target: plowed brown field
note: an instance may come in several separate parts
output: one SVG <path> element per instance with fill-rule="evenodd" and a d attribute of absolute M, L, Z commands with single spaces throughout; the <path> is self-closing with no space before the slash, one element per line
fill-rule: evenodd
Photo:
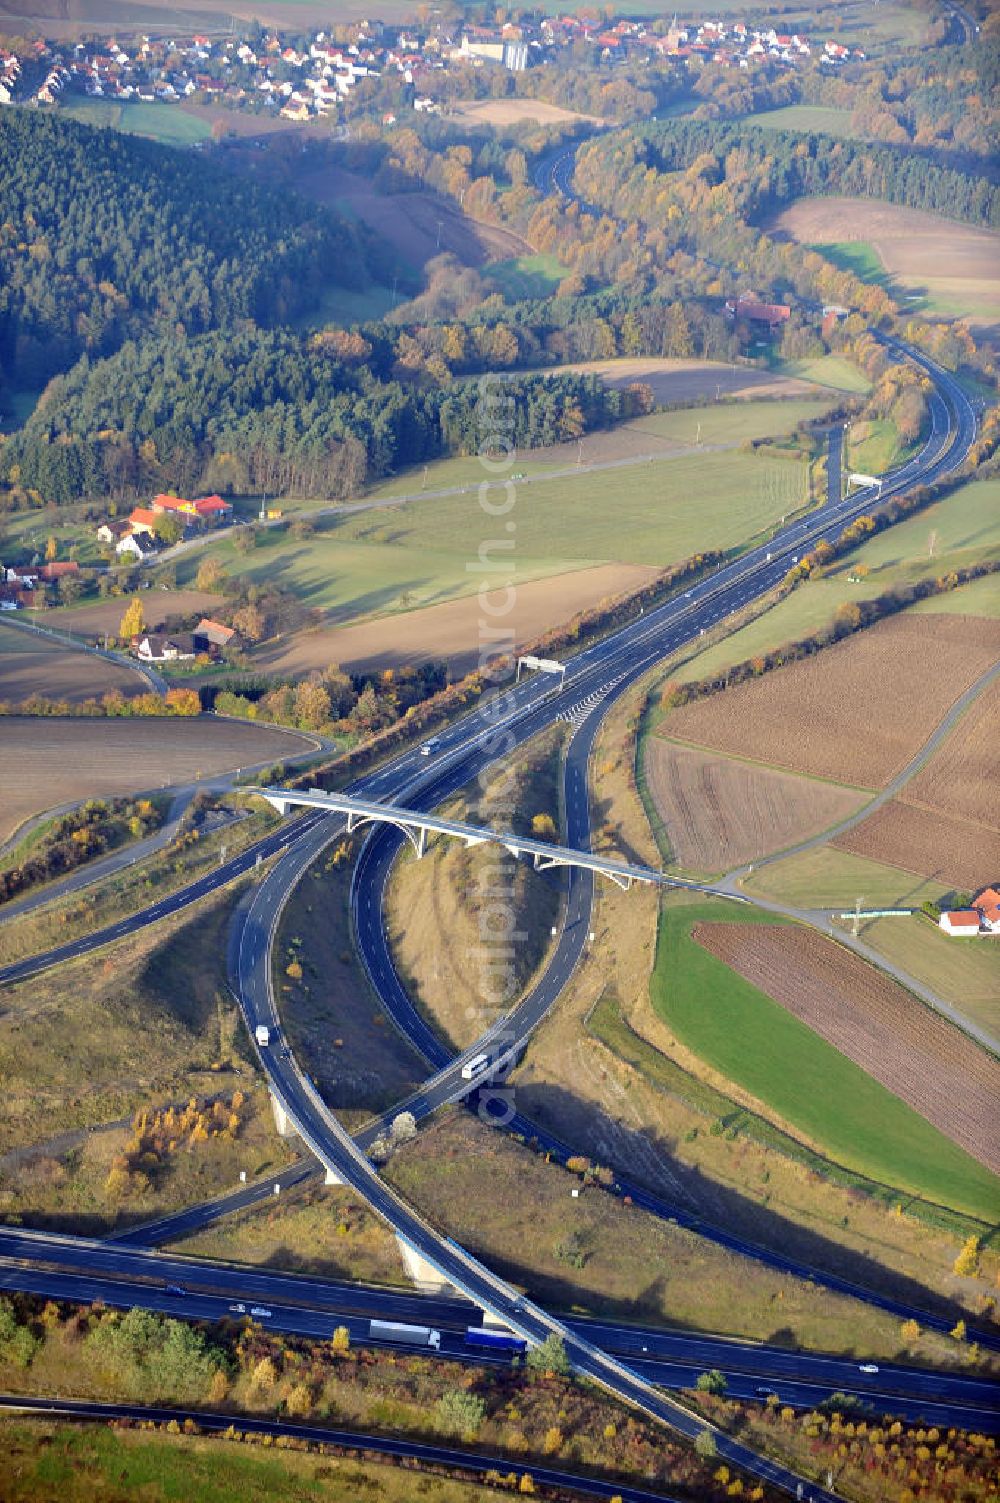
<path fill-rule="evenodd" d="M 948 816 L 926 808 L 916 807 L 901 799 L 893 799 L 875 812 L 859 826 L 834 840 L 832 844 L 858 855 L 895 866 L 948 886 L 975 891 L 995 880 L 1000 868 L 1000 835 L 987 824 Z"/>
<path fill-rule="evenodd" d="M 0 840 L 10 835 L 26 818 L 84 797 L 122 795 L 185 783 L 212 774 L 293 756 L 315 745 L 308 736 L 268 727 L 200 717 L 189 719 L 61 719 L 53 717 L 0 717 Z"/>
<path fill-rule="evenodd" d="M 116 690 L 127 696 L 145 692 L 149 686 L 139 673 L 126 666 L 76 649 L 63 646 L 49 638 L 12 626 L 3 625 L 0 629 L 0 698 L 16 705 L 34 694 L 75 703 Z"/>
<path fill-rule="evenodd" d="M 754 985 L 774 999 L 992 1171 L 1000 1174 L 1000 1134 L 997 1127 L 996 1103 L 1000 1098 L 1000 1064 L 905 990 L 844 949 L 815 932 L 795 926 L 700 923 L 692 932 L 697 941 Z"/>
<path fill-rule="evenodd" d="M 894 799 L 853 830 L 833 842 L 844 849 L 962 888 L 977 889 L 1000 875 L 1000 810 L 992 793 L 1000 780 L 1000 759 L 997 752 L 997 727 L 1000 722 L 1000 680 L 977 698 L 938 753 Z"/>
<path fill-rule="evenodd" d="M 847 784 L 876 789 L 884 786 L 907 764 L 959 696 L 995 661 L 1000 650 L 1000 621 L 957 616 L 901 614 L 808 658 L 669 713 L 662 723 L 661 732 L 673 738 Z"/>
<path fill-rule="evenodd" d="M 645 770 L 649 792 L 664 823 L 675 863 L 693 872 L 712 873 L 732 868 L 820 832 L 855 812 L 864 796 L 855 791 L 676 745 L 659 736 L 646 741 Z"/>

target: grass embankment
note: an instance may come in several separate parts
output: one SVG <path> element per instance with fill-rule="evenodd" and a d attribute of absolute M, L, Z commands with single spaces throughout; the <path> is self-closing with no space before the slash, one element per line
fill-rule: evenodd
<path fill-rule="evenodd" d="M 378 1498 L 383 1503 L 411 1503 L 416 1491 L 432 1503 L 473 1503 L 497 1496 L 494 1489 L 442 1478 L 418 1480 L 414 1472 L 386 1464 L 282 1448 L 279 1454 L 201 1436 L 118 1430 L 99 1424 L 79 1425 L 45 1419 L 29 1420 L 22 1418 L 0 1420 L 0 1471 L 5 1475 L 5 1503 L 33 1503 L 58 1495 L 62 1503 L 111 1503 L 140 1496 L 147 1503 L 229 1503 L 236 1497 L 243 1503 L 305 1503 L 313 1498 L 328 1503 L 356 1503 L 360 1497 Z"/>
<path fill-rule="evenodd" d="M 251 799 L 253 813 L 203 837 L 195 830 L 182 831 L 168 846 L 141 861 L 127 867 L 82 892 L 59 899 L 0 928 L 0 964 L 7 964 L 64 944 L 151 906 L 155 901 L 194 881 L 221 861 L 223 848 L 230 859 L 266 834 L 281 818 L 259 800 Z M 219 800 L 228 807 L 242 808 L 248 805 L 247 795 L 233 794 Z"/>
<path fill-rule="evenodd" d="M 200 1232 L 175 1244 L 173 1250 L 188 1256 L 312 1274 L 322 1277 L 410 1287 L 396 1242 L 388 1226 L 348 1189 L 324 1186 L 283 1193 L 272 1202 L 225 1217 Z"/>
<path fill-rule="evenodd" d="M 5 989 L 0 1028 L 0 1066 L 5 1082 L 0 1123 L 0 1212 L 34 1224 L 96 1234 L 195 1202 L 237 1185 L 240 1169 L 252 1178 L 290 1159 L 290 1152 L 274 1132 L 265 1091 L 255 1089 L 247 1044 L 235 1005 L 225 990 L 226 934 L 236 894 L 228 893 L 202 903 L 193 912 L 110 948 L 99 959 L 85 958 Z M 133 1137 L 135 1112 L 183 1108 L 192 1097 L 232 1100 L 238 1090 L 245 1099 L 233 1132 L 193 1132 L 193 1124 L 164 1135 L 176 1143 L 134 1174 L 110 1176 Z"/>
<path fill-rule="evenodd" d="M 350 889 L 354 841 L 344 839 L 327 848 L 296 887 L 284 911 L 274 947 L 274 983 L 285 1028 L 296 1055 L 334 1109 L 367 1113 L 385 1108 L 408 1093 L 427 1074 L 425 1066 L 391 1023 L 372 989 L 354 947 L 350 911 Z"/>
<path fill-rule="evenodd" d="M 540 872 L 496 846 L 465 848 L 456 842 L 436 839 L 423 859 L 416 859 L 408 845 L 394 868 L 388 891 L 387 922 L 393 954 L 411 995 L 431 1024 L 458 1050 L 470 1044 L 526 991 L 550 949 L 552 928 L 557 922 L 564 882 L 559 871 Z M 468 785 L 443 810 L 445 817 L 528 836 L 535 816 L 551 822 L 551 839 L 558 839 L 560 770 L 566 726 L 555 725 L 518 749 L 514 763 L 492 771 L 485 783 Z M 514 925 L 510 940 L 498 924 Z"/>
<path fill-rule="evenodd" d="M 690 933 L 693 923 L 718 919 L 747 924 L 776 921 L 760 914 L 748 915 L 713 903 L 663 909 L 651 990 L 654 1008 L 685 1046 L 789 1122 L 838 1163 L 879 1183 L 990 1223 L 996 1218 L 999 1188 L 997 1178 L 809 1028 L 695 942 Z"/>
<path fill-rule="evenodd" d="M 436 1225 L 541 1302 L 578 1313 L 655 1322 L 816 1349 L 887 1358 L 905 1355 L 897 1320 L 802 1280 L 776 1273 L 589 1185 L 573 1200 L 569 1193 L 581 1180 L 456 1108 L 395 1154 L 384 1172 L 400 1192 Z M 948 1344 L 931 1340 L 940 1361 Z"/>

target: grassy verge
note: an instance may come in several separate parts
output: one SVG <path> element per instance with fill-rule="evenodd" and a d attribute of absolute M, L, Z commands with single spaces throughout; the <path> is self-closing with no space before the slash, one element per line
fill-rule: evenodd
<path fill-rule="evenodd" d="M 938 901 L 949 889 L 944 883 L 826 845 L 761 866 L 743 884 L 745 891 L 795 906 L 853 908 L 859 894 L 863 894 L 866 907 L 916 906 L 925 901 Z"/>
<path fill-rule="evenodd" d="M 16 923 L 0 926 L 0 964 L 7 964 L 68 942 L 138 912 L 205 873 L 221 861 L 223 848 L 230 859 L 267 833 L 280 817 L 255 799 L 250 802 L 254 812 L 248 817 L 202 837 L 196 829 L 183 831 L 166 847 L 133 866 L 128 866 L 80 894 L 71 895 L 18 918 Z M 219 801 L 228 807 L 247 807 L 246 796 L 236 794 Z"/>
<path fill-rule="evenodd" d="M 265 1091 L 255 1089 L 247 1047 L 234 1005 L 225 990 L 226 935 L 235 894 L 222 894 L 199 905 L 194 911 L 109 949 L 100 959 L 72 963 L 5 990 L 0 1029 L 0 1065 L 6 1084 L 0 1122 L 0 1213 L 11 1219 L 92 1235 L 161 1214 L 236 1186 L 241 1169 L 252 1178 L 290 1159 L 289 1149 L 274 1132 Z M 121 1163 L 134 1135 L 134 1114 L 173 1111 L 172 1124 L 191 1098 L 226 1102 L 225 1123 L 238 1091 L 243 1096 L 238 1129 L 196 1132 L 180 1123 L 164 1136 L 173 1140 L 137 1173 L 121 1174 Z"/>
<path fill-rule="evenodd" d="M 409 992 L 429 1022 L 457 1049 L 469 1045 L 526 991 L 550 952 L 552 927 L 557 923 L 564 883 L 559 872 L 540 872 L 495 846 L 467 848 L 438 838 L 424 857 L 417 860 L 408 846 L 392 871 L 386 908 L 390 945 Z M 551 822 L 550 835 L 554 840 L 560 823 L 560 772 L 566 727 L 560 723 L 518 748 L 516 760 L 489 774 L 486 782 L 469 784 L 443 807 L 444 816 L 523 835 L 530 834 L 535 816 Z M 503 920 L 512 915 L 514 937 L 509 944 L 498 945 L 495 928 L 501 905 Z M 502 976 L 495 966 L 503 959 Z"/>
<path fill-rule="evenodd" d="M 714 1069 L 778 1112 L 839 1163 L 884 1185 L 887 1200 L 895 1188 L 937 1205 L 992 1223 L 997 1212 L 997 1178 L 805 1025 L 691 939 L 691 927 L 698 920 L 754 923 L 774 921 L 761 915 L 746 916 L 716 903 L 663 908 L 651 992 L 653 1007 L 683 1043 Z"/>
<path fill-rule="evenodd" d="M 353 842 L 346 838 L 324 852 L 296 887 L 284 911 L 274 947 L 274 985 L 292 1048 L 331 1106 L 344 1112 L 365 1108 L 365 1114 L 387 1107 L 408 1093 L 426 1074 L 423 1063 L 391 1024 L 370 985 L 355 950 L 350 918 L 350 888 Z"/>
<path fill-rule="evenodd" d="M 437 1477 L 430 1483 L 419 1481 L 413 1472 L 386 1463 L 280 1448 L 280 1455 L 220 1439 L 53 1421 L 18 1418 L 0 1421 L 0 1469 L 6 1477 L 5 1497 L 9 1503 L 34 1503 L 57 1492 L 63 1503 L 100 1503 L 141 1496 L 145 1503 L 229 1503 L 237 1496 L 244 1503 L 306 1503 L 314 1498 L 329 1503 L 356 1503 L 360 1497 L 378 1498 L 385 1503 L 412 1503 L 415 1488 L 434 1503 L 467 1503 L 496 1496 L 494 1489 Z"/>
<path fill-rule="evenodd" d="M 387 1225 L 349 1190 L 331 1186 L 293 1191 L 270 1203 L 225 1217 L 204 1230 L 176 1244 L 174 1250 L 184 1255 L 304 1273 L 335 1279 L 350 1279 L 389 1285 L 408 1285 L 396 1242 Z"/>
<path fill-rule="evenodd" d="M 804 1347 L 861 1355 L 867 1349 L 885 1359 L 902 1354 L 898 1323 L 892 1318 L 791 1276 L 781 1274 L 613 1197 L 594 1184 L 584 1185 L 575 1200 L 569 1193 L 581 1180 L 458 1110 L 440 1120 L 392 1157 L 386 1176 L 425 1216 L 535 1298 L 568 1311 L 625 1319 L 651 1321 Z"/>

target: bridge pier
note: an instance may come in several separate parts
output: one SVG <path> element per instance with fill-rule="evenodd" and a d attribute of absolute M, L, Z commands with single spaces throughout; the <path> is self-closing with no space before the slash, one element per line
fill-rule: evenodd
<path fill-rule="evenodd" d="M 405 1270 L 413 1283 L 419 1287 L 439 1293 L 449 1290 L 454 1286 L 405 1239 L 397 1233 L 396 1238 Z"/>
<path fill-rule="evenodd" d="M 275 1095 L 271 1092 L 271 1102 L 277 1133 L 283 1137 L 295 1136 L 295 1130 L 284 1108 Z"/>

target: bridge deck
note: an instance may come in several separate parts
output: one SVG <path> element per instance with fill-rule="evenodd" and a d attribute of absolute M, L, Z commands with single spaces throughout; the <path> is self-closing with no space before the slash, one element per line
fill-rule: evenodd
<path fill-rule="evenodd" d="M 529 856 L 538 871 L 562 865 L 587 869 L 604 876 L 626 889 L 637 882 L 693 889 L 702 892 L 713 892 L 717 889 L 667 876 L 653 869 L 612 860 L 594 853 L 504 832 L 498 832 L 396 805 L 358 798 L 344 793 L 323 793 L 276 788 L 254 789 L 282 814 L 295 805 L 325 809 L 345 815 L 349 831 L 366 822 L 389 823 L 404 831 L 419 855 L 423 853 L 426 835 L 439 834 L 463 841 L 466 845 L 493 844 L 502 846 L 516 857 Z"/>

